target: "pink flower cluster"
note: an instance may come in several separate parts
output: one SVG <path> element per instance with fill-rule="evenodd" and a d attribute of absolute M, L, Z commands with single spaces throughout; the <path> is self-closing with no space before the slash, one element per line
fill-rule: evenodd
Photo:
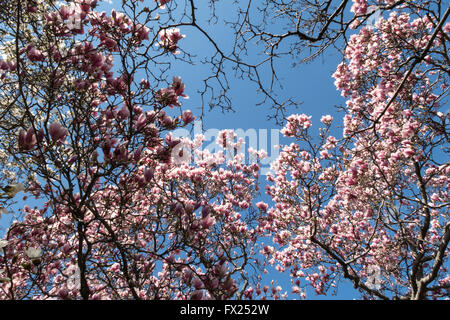
<path fill-rule="evenodd" d="M 167 88 L 163 88 L 159 90 L 156 94 L 156 98 L 159 103 L 163 106 L 168 106 L 172 108 L 176 106 L 182 106 L 178 99 L 182 97 L 186 99 L 189 98 L 184 92 L 185 90 L 185 84 L 182 82 L 180 77 L 173 77 L 173 80 L 171 86 Z M 187 113 L 185 116 L 185 120 L 193 117 L 189 117 Z"/>
<path fill-rule="evenodd" d="M 18 136 L 18 144 L 19 150 L 24 151 L 29 151 L 35 148 L 37 144 L 43 142 L 45 137 L 43 129 L 35 130 L 32 126 L 26 131 L 20 128 Z M 50 125 L 48 129 L 48 133 L 52 141 L 58 144 L 64 143 L 64 140 L 68 133 L 68 130 L 59 123 L 55 122 Z"/>
<path fill-rule="evenodd" d="M 117 39 L 124 37 L 126 35 L 132 35 L 132 44 L 137 47 L 141 45 L 144 40 L 148 40 L 150 29 L 146 26 L 135 22 L 124 14 L 113 9 L 111 12 L 111 16 L 107 16 L 105 12 L 100 13 L 96 12 L 92 12 L 90 20 L 93 27 L 89 34 L 96 35 L 101 40 L 101 44 L 108 50 L 115 53 L 118 49 L 117 44 Z"/>
<path fill-rule="evenodd" d="M 50 12 L 46 12 L 45 16 L 47 24 L 53 27 L 58 35 L 65 36 L 75 35 L 84 33 L 84 25 L 88 16 L 91 12 L 91 10 L 97 6 L 97 0 L 78 0 L 66 5 L 62 4 L 60 5 L 58 10 Z"/>
<path fill-rule="evenodd" d="M 165 49 L 163 50 L 170 52 L 175 55 L 179 54 L 180 52 L 178 49 L 178 41 L 186 37 L 185 36 L 181 34 L 179 29 L 177 28 L 172 28 L 170 29 L 164 29 L 159 32 L 160 42 L 159 40 L 158 45 L 163 48 Z"/>
<path fill-rule="evenodd" d="M 72 299 L 80 297 L 80 283 L 74 287 L 71 280 L 77 268 L 76 260 L 79 237 L 75 224 L 76 217 L 71 206 L 76 206 L 87 226 L 82 237 L 94 245 L 88 257 L 93 263 L 86 267 L 86 278 L 90 299 L 113 299 L 132 297 L 144 299 L 226 299 L 232 297 L 238 289 L 236 271 L 247 267 L 240 257 L 243 247 L 253 248 L 255 239 L 255 231 L 245 222 L 244 215 L 248 207 L 242 204 L 250 202 L 257 190 L 257 166 L 242 165 L 238 158 L 226 160 L 224 154 L 216 154 L 217 162 L 203 161 L 207 154 L 195 165 L 181 166 L 155 161 L 151 152 L 140 151 L 139 161 L 140 165 L 131 172 L 121 174 L 118 186 L 111 184 L 95 184 L 88 200 L 91 204 L 87 205 L 81 194 L 64 191 L 59 194 L 60 202 L 54 210 L 58 214 L 46 215 L 49 205 L 41 210 L 25 207 L 25 221 L 12 225 L 3 259 L 10 264 L 14 285 L 30 288 L 37 285 L 44 289 L 36 299 L 55 297 L 62 299 Z M 118 248 L 128 255 L 136 255 L 134 262 L 136 270 L 126 270 L 122 260 L 115 253 Z M 43 251 L 38 261 L 31 263 L 30 258 L 24 253 L 30 244 Z M 60 125 L 54 124 L 48 129 L 53 139 L 60 139 L 66 131 Z M 115 148 L 116 158 L 126 148 L 126 144 L 110 140 L 109 145 L 103 144 L 103 148 Z M 78 177 L 88 185 L 94 177 L 95 170 L 91 167 L 90 174 Z M 201 189 L 213 185 L 217 186 L 202 193 L 192 192 L 193 187 Z M 97 269 L 108 276 L 108 284 L 95 274 Z M 29 282 L 29 271 L 40 275 L 35 282 Z M 0 298 L 6 298 L 10 291 L 0 290 Z M 210 191 L 217 197 L 217 201 L 209 202 Z M 41 187 L 43 193 L 51 193 L 53 189 Z M 130 284 L 129 277 L 141 280 Z M 263 210 L 268 206 L 261 203 L 257 205 Z M 155 228 L 155 221 L 165 224 Z M 121 160 L 126 162 L 133 158 L 125 157 Z M 166 138 L 169 144 L 173 144 L 172 138 Z M 157 262 L 162 265 L 162 270 L 156 267 Z M 40 228 L 44 220 L 47 228 Z M 9 284 L 0 283 L 2 288 Z"/>
<path fill-rule="evenodd" d="M 287 125 L 281 131 L 282 134 L 286 136 L 293 136 L 297 135 L 298 132 L 301 131 L 308 129 L 312 124 L 311 120 L 310 119 L 311 117 L 304 114 L 300 114 L 302 115 L 292 115 L 287 118 Z"/>

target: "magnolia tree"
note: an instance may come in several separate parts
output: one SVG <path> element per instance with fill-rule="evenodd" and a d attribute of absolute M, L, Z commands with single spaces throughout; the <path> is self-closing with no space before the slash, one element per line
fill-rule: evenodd
<path fill-rule="evenodd" d="M 343 138 L 339 140 L 330 134 L 331 116 L 322 117 L 323 126 L 316 140 L 312 133 L 310 118 L 304 114 L 290 116 L 282 133 L 286 136 L 295 138 L 295 142 L 284 147 L 279 158 L 273 165 L 274 174 L 269 176 L 270 186 L 268 192 L 275 204 L 261 227 L 272 234 L 277 247 L 267 246 L 264 250 L 270 262 L 282 271 L 289 270 L 297 292 L 303 278 L 321 295 L 337 285 L 341 278 L 346 278 L 366 297 L 404 299 L 416 299 L 448 297 L 450 282 L 447 261 L 450 235 L 448 182 L 450 171 L 447 152 L 449 115 L 445 111 L 445 98 L 449 87 L 448 51 L 450 23 L 444 23 L 449 11 L 442 18 L 435 17 L 426 12 L 420 17 L 398 10 L 384 18 L 380 18 L 372 28 L 364 27 L 349 38 L 345 51 L 345 59 L 334 72 L 335 85 L 346 99 Z M 354 6 L 356 12 L 364 9 L 365 1 L 357 1 Z"/>
<path fill-rule="evenodd" d="M 134 1 L 123 3 L 122 11 L 98 12 L 96 0 L 57 3 L 52 1 L 10 1 L 1 3 L 1 30 L 4 58 L 1 62 L 2 91 L 1 120 L 1 141 L 4 181 L 3 214 L 11 198 L 23 189 L 41 202 L 43 207 L 24 206 L 22 218 L 9 226 L 1 243 L 0 272 L 0 297 L 4 299 L 173 299 L 224 299 L 242 296 L 256 274 L 247 268 L 256 268 L 253 249 L 256 238 L 254 221 L 260 212 L 248 205 L 257 192 L 258 164 L 242 165 L 238 155 L 227 159 L 223 153 L 197 152 L 195 163 L 188 161 L 185 146 L 202 146 L 202 136 L 182 143 L 169 133 L 177 127 L 189 125 L 195 118 L 191 111 L 181 109 L 181 98 L 186 98 L 184 84 L 179 77 L 167 80 L 167 62 L 177 51 L 178 43 L 183 37 L 176 28 L 163 28 L 157 22 L 157 13 L 163 9 L 164 2 L 155 3 L 154 8 L 141 7 Z"/>
<path fill-rule="evenodd" d="M 448 119 L 445 108 L 448 81 L 449 10 L 439 1 L 356 1 L 288 2 L 264 1 L 258 12 L 262 20 L 253 19 L 254 3 L 237 4 L 237 23 L 231 23 L 236 35 L 233 49 L 229 55 L 197 19 L 201 4 L 193 0 L 123 1 L 109 12 L 101 12 L 96 0 L 62 1 L 7 1 L 0 4 L 1 77 L 0 128 L 0 162 L 2 166 L 1 214 L 7 213 L 17 192 L 24 191 L 38 200 L 39 206 L 26 205 L 20 218 L 8 227 L 0 244 L 0 298 L 5 299 L 239 299 L 286 297 L 281 288 L 263 276 L 269 264 L 291 276 L 293 293 L 304 296 L 303 286 L 311 285 L 318 294 L 326 294 L 345 277 L 367 298 L 418 299 L 448 297 L 449 279 L 446 267 L 450 229 L 448 218 Z M 213 74 L 204 81 L 203 97 L 209 91 L 214 102 L 225 108 L 228 102 L 225 66 L 230 63 L 241 77 L 253 80 L 275 111 L 274 118 L 287 122 L 281 133 L 295 141 L 281 148 L 280 157 L 273 163 L 266 190 L 273 203 L 264 203 L 259 197 L 259 161 L 266 152 L 254 151 L 255 161 L 248 164 L 238 151 L 243 142 L 232 131 L 221 131 L 216 140 L 227 152 L 210 152 L 201 147 L 205 137 L 175 138 L 174 130 L 191 125 L 196 116 L 181 105 L 186 96 L 185 85 L 172 68 L 174 59 L 192 62 L 193 55 L 183 50 L 183 27 L 196 29 L 216 51 L 206 62 L 211 63 Z M 315 136 L 310 117 L 303 114 L 285 115 L 287 105 L 294 101 L 281 102 L 272 90 L 277 80 L 275 58 L 286 54 L 281 43 L 295 38 L 288 55 L 301 56 L 305 48 L 314 49 L 311 58 L 332 45 L 343 47 L 344 60 L 334 73 L 336 87 L 348 101 L 343 110 L 343 137 L 331 136 L 333 118 L 327 114 L 321 119 L 323 126 Z M 268 56 L 263 62 L 251 63 L 243 59 L 255 38 Z M 267 21 L 275 16 L 291 32 L 277 33 Z M 268 85 L 260 75 L 265 65 L 273 72 Z M 216 1 L 210 1 L 212 23 L 217 16 Z M 214 96 L 213 81 L 219 85 L 219 96 Z"/>

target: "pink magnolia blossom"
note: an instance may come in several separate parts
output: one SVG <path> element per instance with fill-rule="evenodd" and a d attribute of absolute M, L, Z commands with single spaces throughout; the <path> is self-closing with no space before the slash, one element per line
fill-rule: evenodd
<path fill-rule="evenodd" d="M 20 129 L 18 137 L 18 141 L 19 149 L 24 151 L 28 151 L 32 149 L 36 146 L 37 142 L 36 134 L 35 133 L 34 129 L 30 127 L 27 131 Z"/>
<path fill-rule="evenodd" d="M 329 115 L 324 115 L 326 116 L 322 116 L 320 121 L 325 124 L 328 125 L 332 123 L 333 119 L 333 117 Z"/>
<path fill-rule="evenodd" d="M 184 125 L 186 125 L 190 123 L 195 120 L 195 118 L 192 113 L 191 110 L 185 110 L 182 115 L 181 118 L 183 122 Z"/>
<path fill-rule="evenodd" d="M 160 41 L 159 41 L 158 45 L 175 55 L 176 55 L 180 53 L 177 49 L 178 49 L 178 41 L 186 37 L 185 36 L 181 34 L 179 29 L 177 28 L 173 28 L 171 29 L 164 29 L 159 32 Z"/>
<path fill-rule="evenodd" d="M 39 50 L 32 44 L 31 44 L 26 47 L 27 56 L 30 60 L 31 61 L 36 62 L 45 60 L 44 59 L 44 54 Z"/>
<path fill-rule="evenodd" d="M 256 207 L 263 211 L 266 211 L 268 207 L 268 205 L 266 203 L 262 202 L 258 202 L 257 204 L 256 202 Z"/>
<path fill-rule="evenodd" d="M 54 122 L 49 127 L 49 133 L 53 141 L 58 142 L 63 142 L 64 139 L 68 133 L 68 129 L 62 126 L 60 123 Z"/>
<path fill-rule="evenodd" d="M 119 119 L 123 120 L 127 119 L 130 115 L 129 107 L 124 103 L 122 107 L 118 112 L 117 115 L 121 118 Z"/>

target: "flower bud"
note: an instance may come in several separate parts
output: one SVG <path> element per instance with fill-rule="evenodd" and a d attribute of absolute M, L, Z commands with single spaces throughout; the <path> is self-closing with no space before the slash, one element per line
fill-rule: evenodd
<path fill-rule="evenodd" d="M 58 141 L 62 142 L 68 132 L 69 131 L 60 124 L 55 122 L 56 123 L 52 123 L 49 128 L 49 133 L 53 141 Z"/>

